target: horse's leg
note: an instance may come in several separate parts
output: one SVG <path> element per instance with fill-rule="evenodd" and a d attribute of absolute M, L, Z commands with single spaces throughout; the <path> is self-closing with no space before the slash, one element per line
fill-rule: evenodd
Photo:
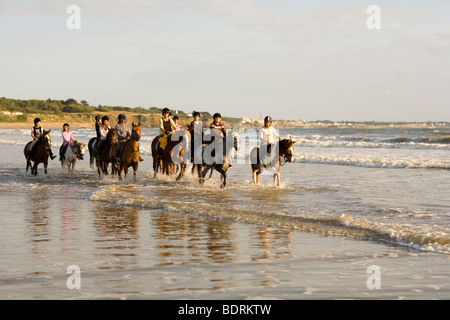
<path fill-rule="evenodd" d="M 44 172 L 47 176 L 47 174 L 48 160 L 44 162 Z"/>
<path fill-rule="evenodd" d="M 71 173 L 73 174 L 74 173 L 74 169 L 76 161 L 75 159 L 73 163 L 72 162 L 72 166 Z"/>
<path fill-rule="evenodd" d="M 186 165 L 183 161 L 180 165 L 180 172 L 176 180 L 176 181 L 180 181 L 181 180 L 183 176 L 185 171 Z"/>
<path fill-rule="evenodd" d="M 224 171 L 223 168 L 216 168 L 216 169 L 221 175 L 221 182 L 222 180 L 221 188 L 225 188 L 226 184 L 226 180 L 227 176 L 225 169 Z"/>
<path fill-rule="evenodd" d="M 197 170 L 199 178 L 199 183 L 202 184 L 206 181 L 205 180 L 203 174 L 202 165 L 198 164 L 200 165 L 197 165 Z"/>

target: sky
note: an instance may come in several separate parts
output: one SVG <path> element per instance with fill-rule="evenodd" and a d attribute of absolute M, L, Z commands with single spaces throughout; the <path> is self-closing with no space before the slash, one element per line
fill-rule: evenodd
<path fill-rule="evenodd" d="M 20 99 L 69 99 L 86 100 L 91 105 L 142 107 L 168 107 L 174 110 L 219 112 L 224 116 L 258 118 L 269 114 L 275 119 L 295 120 L 372 121 L 450 121 L 450 2 L 446 0 L 399 0 L 381 1 L 341 0 L 115 0 L 0 0 L 0 97 Z M 80 7 L 80 29 L 68 29 L 67 21 L 73 21 L 73 12 L 66 12 L 71 4 Z M 380 29 L 369 29 L 366 22 L 373 19 L 373 11 L 367 12 L 369 5 L 376 5 L 380 11 Z"/>

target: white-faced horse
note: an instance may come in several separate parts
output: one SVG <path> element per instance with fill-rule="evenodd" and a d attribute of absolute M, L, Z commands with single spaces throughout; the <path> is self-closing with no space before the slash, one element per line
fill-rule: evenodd
<path fill-rule="evenodd" d="M 61 165 L 64 170 L 65 166 L 69 167 L 68 168 L 68 172 L 73 174 L 74 170 L 74 167 L 77 160 L 83 160 L 86 149 L 86 144 L 78 141 L 77 140 L 73 140 L 71 141 L 70 141 L 63 156 L 65 157 L 61 160 Z"/>

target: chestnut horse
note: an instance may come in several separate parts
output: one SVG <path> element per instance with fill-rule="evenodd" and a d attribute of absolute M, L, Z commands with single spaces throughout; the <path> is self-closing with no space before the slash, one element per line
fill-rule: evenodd
<path fill-rule="evenodd" d="M 136 171 L 137 173 L 140 157 L 138 141 L 140 140 L 141 131 L 140 130 L 140 123 L 136 124 L 132 123 L 131 139 L 126 142 L 120 164 L 118 166 L 118 171 L 119 179 L 122 180 L 121 174 L 123 170 L 126 178 L 126 174 L 127 175 L 129 167 L 133 167 L 134 176 L 136 176 Z"/>
<path fill-rule="evenodd" d="M 189 130 L 178 130 L 180 131 L 175 131 L 167 137 L 168 141 L 163 153 L 162 159 L 162 172 L 167 175 L 175 173 L 176 167 L 178 164 L 180 167 L 180 172 L 176 180 L 179 181 L 183 177 L 186 168 L 186 164 L 188 160 L 187 156 L 189 155 L 190 149 L 190 142 L 191 136 Z M 156 175 L 156 170 L 154 166 Z"/>
<path fill-rule="evenodd" d="M 41 137 L 39 138 L 34 147 L 35 151 L 34 157 L 30 160 L 28 160 L 28 155 L 30 152 L 29 148 L 32 142 L 32 141 L 27 143 L 24 149 L 24 155 L 27 160 L 26 169 L 26 173 L 31 166 L 31 174 L 37 175 L 37 168 L 40 163 L 44 163 L 44 171 L 47 175 L 48 160 L 49 156 L 49 148 L 51 148 L 51 140 L 50 133 L 51 129 L 47 131 L 44 131 Z M 35 162 L 32 167 L 31 161 Z"/>
<path fill-rule="evenodd" d="M 103 174 L 108 175 L 108 165 L 113 162 L 111 157 L 110 154 L 110 149 L 111 151 L 113 144 L 117 144 L 116 139 L 117 135 L 115 130 L 114 129 L 110 129 L 107 134 L 106 139 L 100 142 L 103 144 L 100 156 L 100 159 L 96 158 L 96 163 L 99 176 L 100 177 L 101 176 L 101 172 L 103 172 Z M 114 174 L 114 164 L 112 164 L 112 174 Z M 95 153 L 97 158 L 97 152 L 94 151 L 94 152 Z"/>
<path fill-rule="evenodd" d="M 290 138 L 281 140 L 278 145 L 279 149 L 278 156 L 278 160 L 274 159 L 269 163 L 265 163 L 261 162 L 259 155 L 259 148 L 255 147 L 250 154 L 252 172 L 252 176 L 254 184 L 257 184 L 259 180 L 259 177 L 264 169 L 268 169 L 274 173 L 273 179 L 273 183 L 277 182 L 277 186 L 281 186 L 279 169 L 287 162 L 292 162 L 293 158 L 294 144 L 298 141 L 294 141 Z M 274 149 L 275 145 L 271 148 Z M 281 162 L 284 160 L 284 163 Z"/>

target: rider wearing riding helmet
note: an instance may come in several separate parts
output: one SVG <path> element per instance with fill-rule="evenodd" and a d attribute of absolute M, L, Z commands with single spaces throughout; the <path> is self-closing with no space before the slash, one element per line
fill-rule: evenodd
<path fill-rule="evenodd" d="M 31 131 L 31 136 L 33 139 L 32 143 L 30 145 L 29 153 L 27 158 L 28 160 L 32 160 L 33 159 L 36 152 L 36 150 L 35 146 L 37 142 L 43 134 L 43 130 L 41 126 L 41 121 L 39 118 L 35 118 L 34 121 L 34 125 Z M 48 148 L 51 160 L 52 160 L 57 157 L 53 155 L 51 148 Z"/>
<path fill-rule="evenodd" d="M 106 140 L 106 137 L 108 133 L 111 128 L 109 125 L 109 120 L 108 116 L 103 116 L 101 120 L 102 122 L 100 128 L 100 140 L 98 144 L 97 145 L 97 159 L 100 160 L 101 160 L 101 156 L 104 146 L 104 140 Z"/>
<path fill-rule="evenodd" d="M 121 160 L 121 148 L 126 141 L 131 138 L 131 132 L 126 122 L 126 116 L 123 114 L 119 114 L 118 119 L 118 123 L 115 127 L 116 135 L 117 133 L 118 146 L 115 155 L 116 164 L 120 164 Z"/>
<path fill-rule="evenodd" d="M 221 136 L 224 138 L 226 137 L 226 130 L 224 125 L 220 118 L 222 118 L 220 113 L 215 113 L 213 116 L 213 121 L 210 125 L 210 129 L 215 129 L 219 130 Z"/>
<path fill-rule="evenodd" d="M 70 142 L 74 140 L 74 138 L 71 132 L 70 133 L 70 128 L 68 123 L 66 123 L 63 125 L 62 136 L 63 142 L 61 146 L 60 147 L 59 153 L 60 157 L 60 161 L 63 161 L 65 157 L 64 156 L 67 150 L 67 148 Z"/>
<path fill-rule="evenodd" d="M 260 146 L 261 148 L 266 147 L 267 153 L 267 154 L 271 154 L 272 145 L 274 142 L 274 138 L 280 140 L 281 140 L 281 138 L 278 134 L 274 127 L 272 125 L 272 120 L 271 116 L 266 116 L 264 120 L 264 126 L 260 131 Z"/>
<path fill-rule="evenodd" d="M 159 122 L 160 135 L 169 135 L 171 132 L 176 131 L 177 127 L 173 120 L 173 119 L 170 118 L 171 113 L 169 109 L 165 107 L 162 111 L 162 117 Z"/>

